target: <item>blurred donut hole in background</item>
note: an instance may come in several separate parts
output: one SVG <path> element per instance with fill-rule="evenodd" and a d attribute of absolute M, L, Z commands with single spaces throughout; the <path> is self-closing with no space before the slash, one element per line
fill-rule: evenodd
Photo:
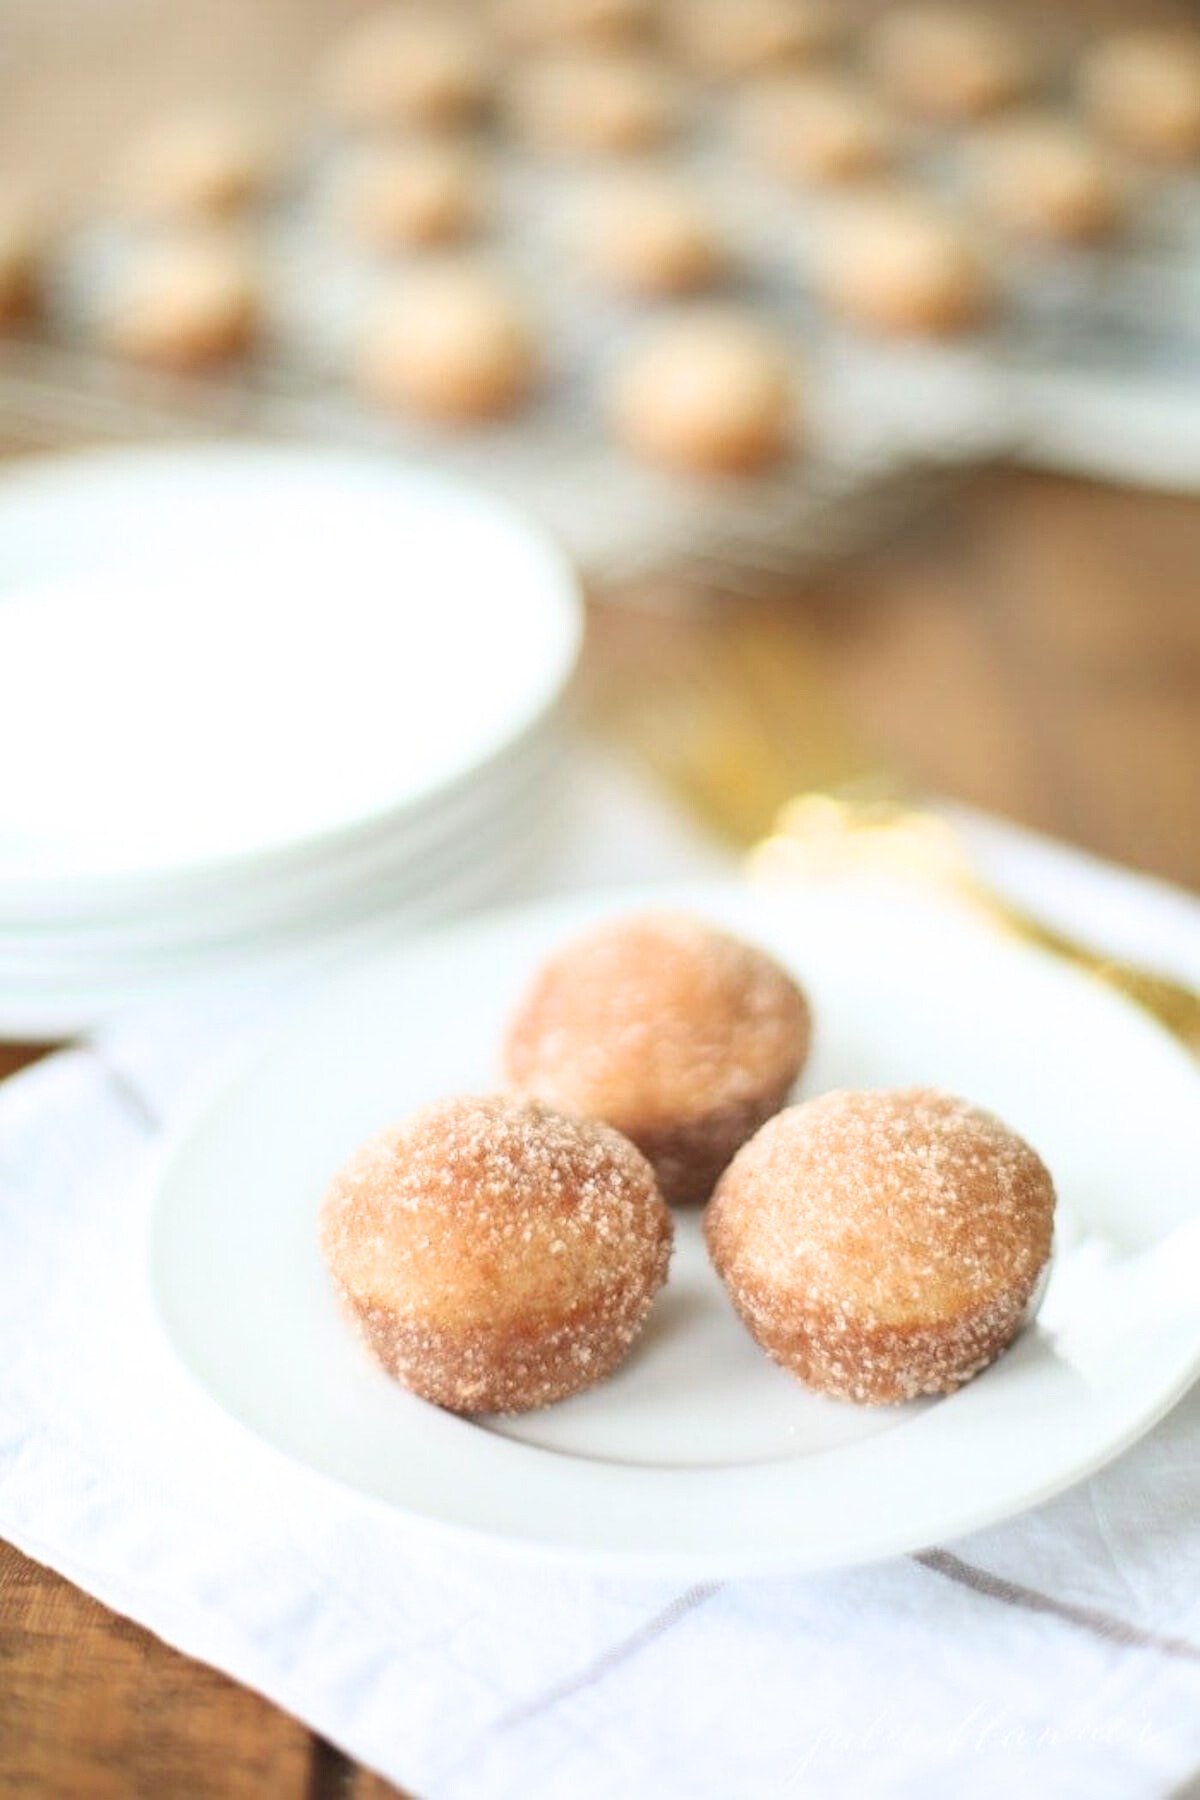
<path fill-rule="evenodd" d="M 137 0 L 43 7 L 7 0 L 0 198 L 0 375 L 13 439 L 52 439 L 60 415 L 107 438 L 195 426 L 344 443 L 430 459 L 519 503 L 542 520 L 601 582 L 702 560 L 752 581 L 836 553 L 872 534 L 888 495 L 998 455 L 1134 477 L 1179 438 L 1200 379 L 1200 35 L 1171 10 L 904 5 L 833 8 L 823 0 L 374 0 L 159 9 Z M 1139 428 L 1115 437 L 1091 425 L 1115 390 L 1137 394 Z"/>

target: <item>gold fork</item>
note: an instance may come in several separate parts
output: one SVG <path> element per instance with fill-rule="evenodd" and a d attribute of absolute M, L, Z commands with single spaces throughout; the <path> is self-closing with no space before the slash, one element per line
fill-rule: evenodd
<path fill-rule="evenodd" d="M 741 608 L 693 622 L 673 637 L 668 660 L 656 665 L 648 659 L 604 684 L 594 706 L 601 728 L 659 777 L 711 828 L 749 854 L 752 873 L 770 879 L 861 870 L 900 875 L 956 899 L 995 927 L 1056 956 L 1109 985 L 1147 1011 L 1194 1053 L 1200 1053 L 1200 994 L 1165 976 L 1099 953 L 1012 903 L 981 880 L 959 835 L 945 819 L 904 799 L 896 782 L 866 757 L 838 714 L 795 625 Z"/>

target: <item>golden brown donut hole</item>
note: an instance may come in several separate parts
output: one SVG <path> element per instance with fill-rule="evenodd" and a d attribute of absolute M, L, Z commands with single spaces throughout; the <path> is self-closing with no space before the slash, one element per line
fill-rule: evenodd
<path fill-rule="evenodd" d="M 539 49 L 557 45 L 574 44 L 614 47 L 634 42 L 648 35 L 654 23 L 656 11 L 654 0 L 494 0 L 489 15 L 499 38 L 516 49 Z"/>
<path fill-rule="evenodd" d="M 1105 151 L 1067 121 L 1050 118 L 1013 121 L 995 127 L 972 147 L 971 170 L 974 192 L 985 212 L 999 225 L 1029 239 L 1058 243 L 1086 243 L 1110 236 L 1120 225 L 1124 198 L 1120 182 Z"/>
<path fill-rule="evenodd" d="M 658 326 L 628 352 L 616 372 L 610 395 L 610 410 L 617 438 L 635 455 L 673 470 L 696 475 L 757 474 L 786 457 L 798 437 L 795 384 L 788 356 L 770 331 L 753 318 L 731 312 L 687 314 Z"/>
<path fill-rule="evenodd" d="M 675 914 L 646 914 L 602 924 L 557 952 L 539 973 L 509 1026 L 504 1071 L 517 1090 L 580 1116 L 603 1118 L 631 1139 L 650 1160 L 667 1199 L 682 1203 L 703 1201 L 738 1146 L 785 1101 L 809 1053 L 810 1017 L 807 1001 L 792 977 L 766 953 L 697 919 Z"/>
<path fill-rule="evenodd" d="M 832 1092 L 778 1114 L 737 1154 L 718 1186 L 703 1221 L 710 1255 L 745 1326 L 767 1354 L 807 1385 L 836 1399 L 888 1404 L 952 1391 L 990 1364 L 1016 1336 L 1050 1254 L 1055 1197 L 1052 1179 L 1033 1149 L 995 1117 L 934 1089 Z"/>
<path fill-rule="evenodd" d="M 896 131 L 885 107 L 870 93 L 841 78 L 816 75 L 799 75 L 761 83 L 746 94 L 741 111 L 742 136 L 751 154 L 763 169 L 788 183 L 803 186 L 850 181 L 879 172 L 893 160 L 896 147 Z"/>
<path fill-rule="evenodd" d="M 17 200 L 0 199 L 0 326 L 10 325 L 27 318 L 38 308 L 43 246 L 42 237 L 35 223 L 32 208 Z"/>
<path fill-rule="evenodd" d="M 859 328 L 882 335 L 941 337 L 967 330 L 982 322 L 992 298 L 986 268 L 971 238 L 956 220 L 937 206 L 913 195 L 881 193 L 844 206 L 828 221 L 816 247 L 814 273 L 817 290 L 831 309 Z"/>
<path fill-rule="evenodd" d="M 598 1122 L 565 1117 L 539 1105 L 500 1097 L 451 1099 L 430 1106 L 363 1145 L 335 1177 L 323 1202 L 320 1221 L 321 1250 L 339 1301 L 372 1355 L 390 1375 L 426 1400 L 459 1413 L 522 1412 L 565 1398 L 603 1380 L 625 1359 L 666 1274 L 673 1234 L 671 1219 L 647 1161 L 620 1134 Z"/>
<path fill-rule="evenodd" d="M 228 359 L 249 348 L 260 319 L 260 298 L 252 264 L 240 246 L 217 239 L 197 238 L 157 243 L 136 253 L 110 302 L 103 329 L 110 348 L 131 360 L 176 371 L 198 370 Z"/>
<path fill-rule="evenodd" d="M 1193 33 L 1146 29 L 1127 31 L 1102 41 L 1083 61 L 1080 78 L 1081 98 L 1092 122 L 1100 132 L 1122 148 L 1156 163 L 1186 165 L 1200 159 L 1200 37 Z"/>
<path fill-rule="evenodd" d="M 344 178 L 338 193 L 339 212 L 351 234 L 365 245 L 376 250 L 449 244 L 469 237 L 479 228 L 486 179 L 479 158 L 466 146 L 451 141 L 436 139 L 377 144 L 362 152 Z"/>
<path fill-rule="evenodd" d="M 886 10 L 867 36 L 867 62 L 881 88 L 894 103 L 915 116 L 933 122 L 954 122 L 981 117 L 1013 102 L 1029 87 L 1032 76 L 1029 58 L 1020 38 L 1001 20 L 965 7 L 918 5 Z"/>
<path fill-rule="evenodd" d="M 275 158 L 266 135 L 250 119 L 213 109 L 178 112 L 153 124 L 127 148 L 119 177 L 119 198 L 125 211 L 143 217 L 180 221 L 219 221 L 233 216 L 263 197 L 275 176 Z"/>
<path fill-rule="evenodd" d="M 365 397 L 380 406 L 448 422 L 482 421 L 510 415 L 527 397 L 537 377 L 538 355 L 534 332 L 522 306 L 505 283 L 479 270 L 450 268 L 410 277 L 379 307 L 368 329 L 358 358 L 358 382 Z"/>
<path fill-rule="evenodd" d="M 583 215 L 580 245 L 585 266 L 602 284 L 621 292 L 644 295 L 684 294 L 709 288 L 719 282 L 728 264 L 725 249 L 711 214 L 702 197 L 685 184 L 661 177 L 646 176 L 615 178 L 592 195 Z"/>
<path fill-rule="evenodd" d="M 334 48 L 323 71 L 323 86 L 328 107 L 349 126 L 371 128 L 403 126 L 439 130 L 460 127 L 480 117 L 490 98 L 493 74 L 486 42 L 473 21 L 450 8 L 389 6 L 369 15 Z"/>
<path fill-rule="evenodd" d="M 682 61 L 704 75 L 716 78 L 739 78 L 806 62 L 826 51 L 840 34 L 841 24 L 837 7 L 826 0 L 677 0 L 666 9 L 665 24 L 668 41 Z"/>
<path fill-rule="evenodd" d="M 507 114 L 516 133 L 535 149 L 553 154 L 624 155 L 648 150 L 664 144 L 676 129 L 680 111 L 680 88 L 668 70 L 649 57 L 598 53 L 552 56 L 536 61 L 513 81 Z"/>

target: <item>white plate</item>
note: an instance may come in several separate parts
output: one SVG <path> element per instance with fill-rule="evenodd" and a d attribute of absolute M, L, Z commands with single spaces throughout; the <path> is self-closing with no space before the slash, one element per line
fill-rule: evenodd
<path fill-rule="evenodd" d="M 426 805 L 530 731 L 559 695 L 576 659 L 582 617 L 576 582 L 560 555 L 517 515 L 474 491 L 387 460 L 348 453 L 216 447 L 89 456 L 7 479 L 0 494 L 0 761 L 23 774 L 0 793 L 0 899 L 58 901 L 73 886 L 208 870 L 294 849 Z"/>
<path fill-rule="evenodd" d="M 961 1534 L 1040 1502 L 1112 1458 L 1165 1412 L 1200 1370 L 1200 1308 L 1170 1304 L 1146 1286 L 1195 1212 L 1200 1148 L 1200 1077 L 1186 1054 L 1141 1013 L 1064 967 L 949 915 L 865 890 L 817 889 L 779 896 L 728 887 L 561 903 L 464 924 L 346 976 L 233 1075 L 177 1141 L 162 1174 L 152 1232 L 151 1281 L 165 1332 L 185 1365 L 218 1404 L 277 1449 L 409 1517 L 517 1547 L 630 1570 L 715 1575 L 818 1568 L 881 1557 Z M 934 1081 L 995 1109 L 1040 1148 L 1061 1194 L 1059 1246 L 1045 1309 L 1057 1305 L 1061 1338 L 1035 1324 L 991 1370 L 953 1398 L 899 1409 L 857 1409 L 811 1396 L 761 1356 L 739 1326 L 704 1258 L 695 1217 L 682 1214 L 670 1281 L 630 1362 L 602 1388 L 545 1411 L 506 1421 L 462 1421 L 406 1395 L 367 1361 L 335 1311 L 315 1246 L 315 1216 L 328 1177 L 360 1139 L 429 1097 L 493 1084 L 498 1038 L 515 994 L 551 946 L 598 914 L 662 899 L 691 907 L 769 945 L 801 975 L 815 999 L 817 1049 L 803 1089 Z M 1114 1259 L 1102 1309 L 1081 1273 L 1101 1241 Z"/>

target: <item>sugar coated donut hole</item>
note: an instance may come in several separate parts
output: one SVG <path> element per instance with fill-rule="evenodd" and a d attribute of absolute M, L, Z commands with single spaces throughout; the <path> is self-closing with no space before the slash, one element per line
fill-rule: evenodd
<path fill-rule="evenodd" d="M 778 1114 L 739 1152 L 722 1178 L 703 1218 L 710 1256 L 748 1330 L 767 1354 L 809 1386 L 837 1399 L 886 1404 L 955 1390 L 996 1359 L 1017 1334 L 1050 1254 L 1055 1197 L 1052 1179 L 1033 1149 L 994 1116 L 932 1089 L 835 1091 Z"/>
<path fill-rule="evenodd" d="M 538 358 L 535 337 L 523 308 L 504 282 L 482 271 L 451 268 L 411 276 L 384 302 L 368 329 L 359 359 L 358 377 L 362 393 L 377 405 L 448 422 L 480 421 L 509 415 L 525 400 L 536 378 Z"/>
<path fill-rule="evenodd" d="M 516 133 L 538 151 L 562 155 L 623 155 L 649 150 L 666 142 L 676 129 L 680 108 L 679 86 L 665 66 L 647 56 L 598 52 L 552 55 L 537 60 L 514 79 L 509 96 L 508 117 Z"/>
<path fill-rule="evenodd" d="M 993 128 L 974 145 L 971 160 L 974 191 L 982 207 L 997 224 L 1027 238 L 1058 243 L 1086 243 L 1110 236 L 1121 223 L 1123 195 L 1117 175 L 1105 151 L 1068 122 L 1050 117 L 1008 121 Z"/>
<path fill-rule="evenodd" d="M 193 371 L 236 356 L 249 346 L 260 320 L 260 298 L 252 264 L 239 245 L 205 237 L 155 244 L 136 255 L 112 297 L 103 330 L 111 349 L 132 360 L 170 370 Z"/>
<path fill-rule="evenodd" d="M 275 160 L 265 134 L 247 118 L 215 110 L 182 111 L 154 123 L 127 148 L 119 178 L 119 195 L 125 210 L 137 216 L 179 220 L 221 220 L 232 216 L 264 196 L 275 174 Z"/>
<path fill-rule="evenodd" d="M 335 1177 L 320 1211 L 320 1244 L 339 1301 L 377 1361 L 398 1381 L 425 1399 L 457 1413 L 524 1412 L 564 1398 L 600 1382 L 624 1360 L 666 1275 L 672 1240 L 672 1222 L 647 1161 L 621 1134 L 595 1121 L 567 1118 L 537 1104 L 502 1097 L 452 1099 L 433 1105 L 365 1144 Z"/>
<path fill-rule="evenodd" d="M 683 184 L 666 178 L 644 175 L 615 178 L 593 194 L 583 212 L 580 246 L 585 267 L 605 286 L 634 295 L 686 294 L 714 286 L 726 271 L 727 259 L 721 236 L 702 197 Z"/>
<path fill-rule="evenodd" d="M 762 82 L 747 92 L 741 107 L 742 136 L 753 158 L 770 174 L 798 186 L 845 182 L 879 172 L 894 160 L 896 131 L 885 107 L 870 93 L 846 80 L 830 76 L 801 74 Z"/>
<path fill-rule="evenodd" d="M 795 385 L 789 358 L 770 330 L 751 317 L 725 312 L 687 315 L 661 324 L 627 354 L 617 370 L 610 394 L 610 410 L 616 435 L 637 457 L 684 473 L 698 475 L 749 475 L 768 469 L 785 456 L 797 436 Z"/>
<path fill-rule="evenodd" d="M 1200 159 L 1200 36 L 1191 32 L 1145 29 L 1123 32 L 1101 41 L 1083 61 L 1080 74 L 1081 99 L 1093 124 L 1103 134 L 1127 151 L 1153 162 L 1187 165 Z"/>
<path fill-rule="evenodd" d="M 515 49 L 536 49 L 571 43 L 611 46 L 625 44 L 646 37 L 654 24 L 656 0 L 494 0 L 489 14 L 497 36 Z"/>
<path fill-rule="evenodd" d="M 480 223 L 485 182 L 479 158 L 463 144 L 439 138 L 373 145 L 360 154 L 347 173 L 338 194 L 339 210 L 350 233 L 366 246 L 377 250 L 447 244 L 471 237 Z"/>
<path fill-rule="evenodd" d="M 867 65 L 888 97 L 911 114 L 931 122 L 953 122 L 981 117 L 1013 102 L 1030 86 L 1032 72 L 1025 46 L 1007 25 L 990 15 L 952 6 L 918 5 L 885 10 L 867 36 Z"/>
<path fill-rule="evenodd" d="M 11 324 L 26 318 L 37 309 L 39 294 L 43 246 L 30 209 L 16 199 L 0 198 L 0 325 Z"/>
<path fill-rule="evenodd" d="M 332 51 L 324 68 L 322 82 L 329 109 L 350 126 L 372 128 L 403 126 L 433 129 L 456 128 L 475 120 L 487 106 L 494 77 L 485 37 L 471 20 L 449 8 L 386 6 L 364 18 Z"/>
<path fill-rule="evenodd" d="M 811 1019 L 806 998 L 790 975 L 766 953 L 697 919 L 675 914 L 645 914 L 603 924 L 560 950 L 540 971 L 512 1021 L 505 1048 L 505 1072 L 515 1088 L 571 1113 L 605 1119 L 632 1140 L 650 1160 L 667 1199 L 682 1204 L 705 1200 L 734 1151 L 784 1102 L 808 1055 Z"/>
<path fill-rule="evenodd" d="M 668 41 L 681 60 L 701 74 L 716 78 L 738 78 L 808 61 L 827 50 L 840 33 L 838 9 L 827 0 L 675 0 L 664 16 Z"/>
<path fill-rule="evenodd" d="M 955 218 L 917 196 L 882 193 L 843 206 L 827 223 L 815 247 L 814 276 L 819 293 L 834 311 L 866 331 L 887 335 L 948 336 L 980 324 L 992 297 L 984 264 L 970 237 Z"/>

